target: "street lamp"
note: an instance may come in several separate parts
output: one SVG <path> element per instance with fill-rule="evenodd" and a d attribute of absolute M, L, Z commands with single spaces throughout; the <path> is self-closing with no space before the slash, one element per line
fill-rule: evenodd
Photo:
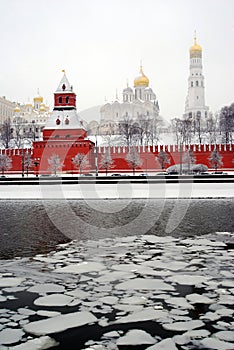
<path fill-rule="evenodd" d="M 37 178 L 39 174 L 38 173 L 38 166 L 40 163 L 40 158 L 34 158 L 34 164 L 36 168 L 36 176 Z"/>

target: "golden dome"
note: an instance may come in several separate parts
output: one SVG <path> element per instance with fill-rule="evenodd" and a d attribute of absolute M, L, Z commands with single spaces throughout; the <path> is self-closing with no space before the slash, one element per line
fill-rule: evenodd
<path fill-rule="evenodd" d="M 141 75 L 135 78 L 134 83 L 134 87 L 141 86 L 148 87 L 149 83 L 149 79 L 147 78 L 143 72 L 142 67 L 141 65 L 140 67 L 140 73 Z"/>
<path fill-rule="evenodd" d="M 42 103 L 43 101 L 43 97 L 41 96 L 38 96 L 34 97 L 34 102 L 41 102 Z"/>
<path fill-rule="evenodd" d="M 197 57 L 201 57 L 202 51 L 202 47 L 199 45 L 197 43 L 196 33 L 195 32 L 194 40 L 194 44 L 190 49 L 190 57 L 192 58 Z"/>
<path fill-rule="evenodd" d="M 14 110 L 15 114 L 16 113 L 20 112 L 20 110 L 19 106 L 16 106 Z"/>
<path fill-rule="evenodd" d="M 45 109 L 45 105 L 42 103 L 40 106 L 40 111 L 43 111 L 44 113 Z"/>

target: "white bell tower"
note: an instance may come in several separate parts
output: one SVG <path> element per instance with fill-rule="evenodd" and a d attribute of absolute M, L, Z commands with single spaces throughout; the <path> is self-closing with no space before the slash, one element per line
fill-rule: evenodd
<path fill-rule="evenodd" d="M 194 40 L 194 45 L 190 49 L 190 74 L 188 80 L 188 94 L 186 99 L 185 110 L 185 117 L 194 120 L 200 119 L 202 123 L 208 116 L 209 107 L 205 106 L 205 92 L 204 77 L 202 71 L 202 50 L 201 46 L 197 44 L 196 32 L 195 31 Z"/>

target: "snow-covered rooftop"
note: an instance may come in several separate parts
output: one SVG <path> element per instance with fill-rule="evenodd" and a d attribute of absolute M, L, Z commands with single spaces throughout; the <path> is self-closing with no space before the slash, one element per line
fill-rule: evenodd
<path fill-rule="evenodd" d="M 56 91 L 57 92 L 71 92 L 73 91 L 72 87 L 69 82 L 65 73 L 64 74 L 60 82 Z"/>

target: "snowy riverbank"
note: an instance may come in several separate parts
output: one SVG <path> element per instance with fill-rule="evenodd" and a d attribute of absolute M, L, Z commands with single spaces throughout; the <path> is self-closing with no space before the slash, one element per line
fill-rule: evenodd
<path fill-rule="evenodd" d="M 70 199 L 117 199 L 134 198 L 132 199 L 143 198 L 234 198 L 234 183 L 178 183 L 158 183 L 154 184 L 142 183 L 135 184 L 118 182 L 114 184 L 97 184 L 91 183 L 77 184 L 39 185 L 0 185 L 0 199 L 61 199 L 65 198 Z"/>

